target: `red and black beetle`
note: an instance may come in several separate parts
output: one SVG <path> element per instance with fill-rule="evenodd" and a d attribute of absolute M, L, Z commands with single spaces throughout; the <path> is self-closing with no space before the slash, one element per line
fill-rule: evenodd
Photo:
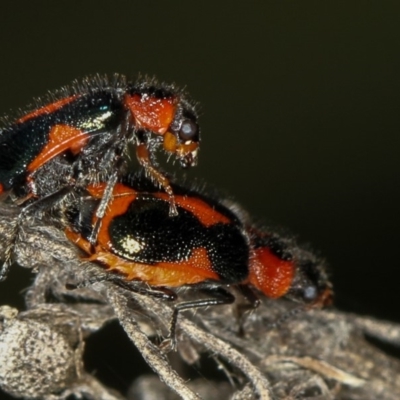
<path fill-rule="evenodd" d="M 41 105 L 0 129 L 0 194 L 2 198 L 11 198 L 18 204 L 23 204 L 21 215 L 16 224 L 16 238 L 22 218 L 30 211 L 47 208 L 55 204 L 75 189 L 100 182 L 106 182 L 108 186 L 96 215 L 102 218 L 114 185 L 125 172 L 130 143 L 135 145 L 137 159 L 148 175 L 167 193 L 169 204 L 168 214 L 173 215 L 177 213 L 172 189 L 167 178 L 156 167 L 155 150 L 161 148 L 177 157 L 183 167 L 196 165 L 200 133 L 194 104 L 187 99 L 187 95 L 173 85 L 159 84 L 153 80 L 144 79 L 134 83 L 127 82 L 124 76 L 116 75 L 111 78 L 97 76 L 82 81 L 49 96 L 49 102 Z M 0 280 L 4 278 L 11 260 L 15 237 L 6 250 L 6 261 L 0 274 Z M 95 243 L 96 231 L 90 240 Z"/>
<path fill-rule="evenodd" d="M 145 181 L 135 178 L 115 185 L 107 212 L 103 218 L 94 250 L 89 241 L 91 232 L 97 221 L 95 212 L 106 188 L 104 184 L 87 187 L 87 196 L 82 196 L 80 205 L 67 212 L 69 225 L 66 231 L 67 237 L 86 253 L 87 259 L 103 266 L 112 277 L 108 279 L 137 291 L 173 300 L 177 298 L 173 288 L 185 286 L 198 289 L 209 294 L 207 299 L 180 303 L 176 306 L 171 331 L 173 336 L 178 312 L 184 309 L 231 303 L 235 297 L 223 287 L 231 285 L 237 286 L 252 294 L 248 297 L 256 303 L 257 297 L 252 288 L 271 298 L 288 297 L 311 306 L 322 306 L 330 303 L 332 292 L 323 262 L 311 253 L 297 246 L 292 240 L 255 227 L 234 204 L 230 206 L 196 191 L 173 185 L 178 214 L 174 219 L 168 216 L 169 200 L 167 195 Z"/>

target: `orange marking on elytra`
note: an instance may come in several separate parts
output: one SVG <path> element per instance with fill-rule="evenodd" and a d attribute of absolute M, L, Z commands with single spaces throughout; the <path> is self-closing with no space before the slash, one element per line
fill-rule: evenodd
<path fill-rule="evenodd" d="M 102 262 L 108 266 L 108 270 L 118 272 L 126 276 L 126 280 L 139 280 L 147 282 L 149 285 L 160 286 L 168 286 L 175 287 L 190 284 L 198 283 L 210 279 L 215 280 L 219 279 L 218 275 L 212 271 L 212 267 L 206 249 L 202 248 L 197 248 L 192 251 L 191 257 L 187 260 L 181 260 L 174 262 L 159 262 L 152 265 L 133 262 L 125 260 L 108 252 L 100 251 L 90 257 L 90 261 L 98 261 Z"/>
<path fill-rule="evenodd" d="M 174 262 L 160 262 L 152 265 L 134 262 L 124 259 L 102 248 L 101 245 L 96 246 L 95 253 L 89 256 L 86 260 L 100 263 L 107 268 L 107 271 L 121 273 L 127 281 L 135 280 L 139 280 L 154 286 L 165 286 L 176 287 L 189 284 L 193 284 L 208 280 L 219 280 L 218 275 L 212 271 L 212 266 L 205 248 L 197 248 L 193 249 L 191 256 L 188 260 L 181 260 Z M 90 246 L 89 242 L 82 238 L 80 234 L 68 229 L 66 231 L 67 238 L 74 243 L 88 254 L 90 254 Z"/>
<path fill-rule="evenodd" d="M 228 224 L 232 222 L 230 219 L 217 211 L 212 207 L 201 199 L 193 197 L 175 195 L 175 201 L 177 205 L 195 215 L 203 226 L 208 227 L 214 225 L 218 223 Z M 168 195 L 164 193 L 155 193 L 154 196 L 163 200 L 168 201 L 169 199 Z"/>
<path fill-rule="evenodd" d="M 67 150 L 72 150 L 76 154 L 86 145 L 89 138 L 88 134 L 76 128 L 75 128 L 68 125 L 60 124 L 52 127 L 50 131 L 48 143 L 45 146 L 39 155 L 28 165 L 27 169 L 29 172 L 33 172 L 53 158 Z"/>
<path fill-rule="evenodd" d="M 136 198 L 137 192 L 134 190 L 118 182 L 114 187 L 112 197 L 108 205 L 107 213 L 102 217 L 100 230 L 98 231 L 97 242 L 102 244 L 106 248 L 111 248 L 111 239 L 109 235 L 108 228 L 113 219 L 117 216 L 122 215 L 127 211 L 130 205 Z M 93 198 L 102 199 L 106 185 L 104 182 L 96 185 L 88 185 L 86 189 Z M 97 223 L 97 218 L 95 214 L 93 216 L 93 224 Z"/>
<path fill-rule="evenodd" d="M 15 122 L 20 123 L 21 123 L 25 122 L 30 119 L 32 119 L 45 114 L 50 114 L 55 111 L 56 111 L 65 105 L 71 102 L 77 98 L 78 96 L 76 95 L 72 95 L 74 96 L 67 97 L 59 100 L 55 102 L 44 106 L 27 114 L 20 118 Z"/>
<path fill-rule="evenodd" d="M 211 206 L 201 199 L 187 196 L 175 195 L 174 197 L 177 205 L 195 215 L 204 226 L 207 227 L 214 225 L 218 223 L 228 224 L 232 222 L 230 219 L 217 211 Z M 113 191 L 113 198 L 110 203 L 109 210 L 103 219 L 103 225 L 107 226 L 105 219 L 104 218 L 112 219 L 116 216 L 124 213 L 127 209 L 130 203 L 135 200 L 138 194 L 137 191 L 122 184 L 117 184 Z M 95 197 L 101 199 L 105 188 L 105 184 L 95 185 L 91 185 L 87 188 L 90 194 Z M 169 203 L 169 198 L 168 194 L 162 192 L 150 193 L 141 192 L 140 194 L 147 194 L 163 200 Z M 118 200 L 118 203 L 114 203 L 118 197 L 124 197 L 126 196 L 129 198 L 125 200 Z"/>
<path fill-rule="evenodd" d="M 105 247 L 107 248 L 111 248 L 111 239 L 109 235 L 109 226 L 113 220 L 116 216 L 123 215 L 127 210 L 132 202 L 135 200 L 136 196 L 135 194 L 128 195 L 119 197 L 113 197 L 109 205 L 108 209 L 106 213 L 103 217 L 101 222 L 101 226 L 98 235 L 97 241 Z M 97 222 L 95 215 L 93 223 Z"/>

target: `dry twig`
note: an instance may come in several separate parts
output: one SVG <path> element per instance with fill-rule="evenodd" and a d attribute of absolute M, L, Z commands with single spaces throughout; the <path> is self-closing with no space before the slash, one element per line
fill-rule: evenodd
<path fill-rule="evenodd" d="M 158 385 L 151 376 L 138 376 L 125 398 L 146 399 L 200 398 L 265 399 L 400 399 L 400 362 L 379 350 L 365 339 L 365 333 L 380 340 L 398 345 L 400 341 L 400 325 L 329 310 L 305 312 L 292 317 L 277 327 L 272 324 L 294 307 L 290 302 L 264 299 L 262 305 L 244 321 L 244 337 L 238 336 L 239 328 L 234 306 L 222 306 L 180 315 L 178 330 L 178 363 L 172 355 L 165 356 L 156 345 L 160 331 L 166 333 L 173 305 L 153 298 L 126 291 L 108 282 L 98 283 L 91 287 L 69 291 L 65 287 L 66 282 L 79 282 L 103 273 L 100 267 L 80 260 L 73 245 L 67 241 L 62 233 L 50 224 L 32 220 L 30 225 L 25 226 L 17 252 L 19 265 L 37 270 L 36 280 L 26 294 L 27 311 L 17 315 L 13 309 L 2 307 L 0 317 L 0 385 L 3 390 L 20 397 L 36 399 L 61 399 L 72 393 L 78 398 L 101 399 L 117 399 L 125 397 L 109 389 L 82 368 L 84 340 L 97 331 L 101 331 L 106 323 L 116 318 L 152 368 L 167 385 Z M 172 364 L 182 371 L 186 362 L 199 363 L 201 354 L 210 354 L 226 372 L 226 382 L 209 382 L 202 380 L 187 382 L 172 368 Z M 10 223 L 15 216 L 14 207 L 0 205 L 0 241 L 10 234 Z M 179 294 L 183 300 L 194 295 L 190 290 Z M 19 339 L 18 346 L 9 345 Z M 53 364 L 52 374 L 46 373 Z M 43 349 L 52 350 L 50 356 Z M 32 385 L 33 381 L 41 384 Z"/>

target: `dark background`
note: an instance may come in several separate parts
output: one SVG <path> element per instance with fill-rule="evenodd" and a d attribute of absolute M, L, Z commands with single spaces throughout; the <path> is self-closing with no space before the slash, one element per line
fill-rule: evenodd
<path fill-rule="evenodd" d="M 286 227 L 326 257 L 331 267 L 336 295 L 336 305 L 344 310 L 400 321 L 399 258 L 400 192 L 399 183 L 400 161 L 399 156 L 400 30 L 398 1 L 310 1 L 216 2 L 212 7 L 185 1 L 132 1 L 92 2 L 59 1 L 18 2 L 0 6 L 0 112 L 5 113 L 28 104 L 33 98 L 88 74 L 120 72 L 134 78 L 141 72 L 187 87 L 193 98 L 201 103 L 202 141 L 199 166 L 188 173 L 190 178 L 200 178 L 232 195 L 253 215 L 267 224 Z M 0 285 L 0 300 L 3 305 L 13 295 L 13 304 L 22 305 L 20 270 L 15 269 L 10 280 Z"/>

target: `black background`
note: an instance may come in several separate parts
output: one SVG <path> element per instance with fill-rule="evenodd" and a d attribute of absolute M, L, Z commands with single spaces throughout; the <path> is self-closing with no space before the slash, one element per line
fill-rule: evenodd
<path fill-rule="evenodd" d="M 344 310 L 400 321 L 399 258 L 400 190 L 399 127 L 400 7 L 398 1 L 309 1 L 217 2 L 212 6 L 186 1 L 149 1 L 75 2 L 59 1 L 15 2 L 0 6 L 0 111 L 6 114 L 11 109 L 27 106 L 31 99 L 88 74 L 120 72 L 134 78 L 141 72 L 187 87 L 193 98 L 201 103 L 202 141 L 199 166 L 187 172 L 190 178 L 199 178 L 229 193 L 253 215 L 267 224 L 286 227 L 326 257 L 331 267 L 336 295 L 336 305 Z M 20 279 L 22 272 L 19 268 L 0 288 L 0 302 L 22 305 Z"/>

